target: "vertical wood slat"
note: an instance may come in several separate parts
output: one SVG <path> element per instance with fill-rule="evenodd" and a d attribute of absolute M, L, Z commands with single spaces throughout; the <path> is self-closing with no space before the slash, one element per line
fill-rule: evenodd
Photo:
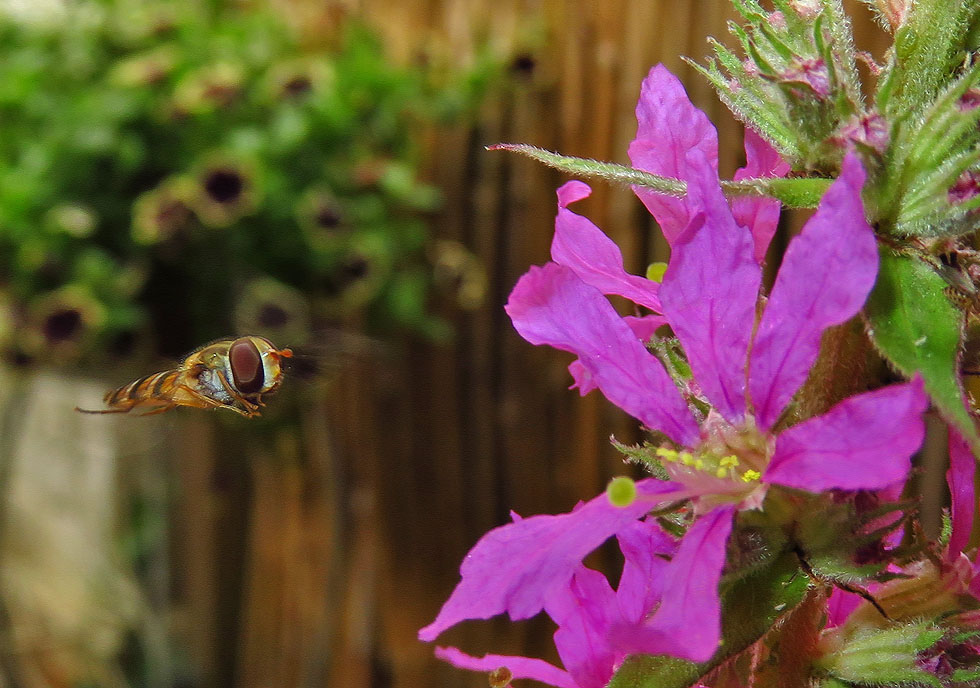
<path fill-rule="evenodd" d="M 485 678 L 446 668 L 414 634 L 431 620 L 455 583 L 461 557 L 484 531 L 505 521 L 511 507 L 522 514 L 563 511 L 599 492 L 608 478 L 624 469 L 607 441 L 611 432 L 628 441 L 636 436 L 636 423 L 595 394 L 582 399 L 568 389 L 567 356 L 525 343 L 513 331 L 502 309 L 511 288 L 528 266 L 547 261 L 560 175 L 527 160 L 481 148 L 497 141 L 522 141 L 570 154 L 626 162 L 626 147 L 636 131 L 633 110 L 642 77 L 659 60 L 684 79 L 694 100 L 719 126 L 722 174 L 730 175 L 741 162 L 741 130 L 679 55 L 706 56 L 706 34 L 728 42 L 724 22 L 733 15 L 726 1 L 627 0 L 583 3 L 570 0 L 429 0 L 423 4 L 361 0 L 331 3 L 361 14 L 382 31 L 393 56 L 404 61 L 441 50 L 462 64 L 482 35 L 507 55 L 527 52 L 534 68 L 511 71 L 506 82 L 482 107 L 475 123 L 424 132 L 428 178 L 445 191 L 446 204 L 432 225 L 436 236 L 461 241 L 478 255 L 489 271 L 487 304 L 476 312 L 454 315 L 459 335 L 449 346 L 405 342 L 374 358 L 350 363 L 311 414 L 295 457 L 281 447 L 252 456 L 250 494 L 237 505 L 247 510 L 247 524 L 236 545 L 244 550 L 239 615 L 231 619 L 212 573 L 221 565 L 213 541 L 221 523 L 222 500 L 209 500 L 215 459 L 198 455 L 201 465 L 183 466 L 185 499 L 206 518 L 184 543 L 189 605 L 200 623 L 193 645 L 209 677 L 233 674 L 243 686 L 485 686 Z M 593 196 L 577 206 L 622 245 L 627 268 L 638 273 L 659 253 L 645 212 L 629 191 L 595 183 Z M 554 656 L 547 623 L 520 626 L 489 622 L 452 630 L 439 640 L 471 651 Z M 215 635 L 234 633 L 234 669 L 227 670 L 228 652 Z"/>

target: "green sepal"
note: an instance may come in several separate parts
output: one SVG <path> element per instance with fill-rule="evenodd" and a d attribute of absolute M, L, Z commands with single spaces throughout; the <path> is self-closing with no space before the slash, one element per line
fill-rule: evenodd
<path fill-rule="evenodd" d="M 904 522 L 903 513 L 910 505 L 899 503 L 888 503 L 864 513 L 858 513 L 851 502 L 835 502 L 823 495 L 806 495 L 804 505 L 797 508 L 800 516 L 795 528 L 795 539 L 812 571 L 822 579 L 846 583 L 873 578 L 887 565 L 887 561 L 858 564 L 855 559 L 855 553 L 867 546 L 880 541 Z M 884 528 L 867 530 L 880 520 L 888 523 Z"/>
<path fill-rule="evenodd" d="M 655 454 L 657 447 L 647 442 L 635 445 L 627 445 L 618 441 L 614 436 L 610 436 L 610 441 L 614 448 L 625 456 L 627 461 L 641 466 L 649 471 L 655 478 L 666 481 L 671 478 Z"/>
<path fill-rule="evenodd" d="M 778 622 L 794 611 L 803 600 L 809 588 L 809 579 L 800 573 L 795 555 L 787 551 L 774 560 L 771 565 L 739 580 L 721 586 L 723 630 L 721 647 L 712 659 L 699 664 L 663 655 L 654 656 L 636 655 L 628 658 L 608 683 L 608 688 L 688 688 L 711 670 L 756 642 Z"/>
<path fill-rule="evenodd" d="M 950 677 L 951 681 L 955 683 L 962 683 L 968 685 L 972 684 L 976 685 L 976 682 L 980 682 L 980 670 L 964 670 L 956 669 Z"/>
<path fill-rule="evenodd" d="M 965 405 L 958 368 L 964 321 L 963 314 L 951 304 L 945 293 L 948 284 L 929 266 L 920 260 L 883 249 L 877 281 L 865 309 L 873 342 L 887 360 L 906 376 L 921 375 L 931 399 L 946 420 L 952 423 L 973 445 L 975 452 L 980 448 L 980 438 Z"/>
<path fill-rule="evenodd" d="M 926 621 L 909 624 L 897 625 L 887 628 L 861 629 L 843 638 L 839 648 L 819 659 L 817 663 L 820 669 L 834 677 L 853 684 L 879 686 L 916 685 L 927 685 L 942 688 L 942 684 L 936 676 L 918 667 L 916 661 L 918 653 L 929 649 L 942 638 L 944 632 Z"/>
<path fill-rule="evenodd" d="M 882 100 L 887 104 L 889 117 L 908 112 L 917 113 L 930 103 L 948 79 L 962 49 L 967 29 L 967 17 L 962 0 L 947 0 L 947 2 L 922 2 L 910 3 L 909 13 L 903 25 L 896 31 L 894 45 L 894 62 L 890 65 L 886 80 L 888 84 L 888 97 Z"/>

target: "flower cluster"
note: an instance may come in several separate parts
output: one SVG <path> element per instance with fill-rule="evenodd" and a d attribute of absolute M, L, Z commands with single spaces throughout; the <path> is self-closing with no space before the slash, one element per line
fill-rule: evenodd
<path fill-rule="evenodd" d="M 848 397 L 823 414 L 796 423 L 791 403 L 818 356 L 822 333 L 857 315 L 874 283 L 878 262 L 875 238 L 864 216 L 860 193 L 865 176 L 858 157 L 850 155 L 811 219 L 788 247 L 771 293 L 761 294 L 761 263 L 777 219 L 771 199 L 726 200 L 718 180 L 716 132 L 673 76 L 658 65 L 645 80 L 637 113 L 640 127 L 629 152 L 636 167 L 684 179 L 687 197 L 676 200 L 638 191 L 673 247 L 669 266 L 660 283 L 625 272 L 618 248 L 597 226 L 568 208 L 591 191 L 575 180 L 560 188 L 551 263 L 531 269 L 517 284 L 506 307 L 517 331 L 531 343 L 549 345 L 577 356 L 569 369 L 581 393 L 596 389 L 642 422 L 658 439 L 649 451 L 669 480 L 642 479 L 627 506 L 615 506 L 604 493 L 566 514 L 518 519 L 483 536 L 463 562 L 461 583 L 420 638 L 430 641 L 456 622 L 507 613 L 516 621 L 544 611 L 559 625 L 554 638 L 565 671 L 536 659 L 490 655 L 477 659 L 450 647 L 436 652 L 458 666 L 489 671 L 504 665 L 517 677 L 534 678 L 556 686 L 603 687 L 628 653 L 664 654 L 703 663 L 718 652 L 723 622 L 719 586 L 741 513 L 766 513 L 771 489 L 811 492 L 881 490 L 906 480 L 912 454 L 921 446 L 926 397 L 919 379 Z M 582 565 L 582 558 L 611 536 L 616 536 L 626 563 L 615 591 L 603 575 Z M 745 140 L 749 175 L 780 174 L 786 170 L 766 143 L 750 132 Z M 659 340 L 655 330 L 668 324 L 684 354 L 683 365 L 662 360 L 644 344 Z M 687 521 L 683 536 L 669 535 L 649 512 L 684 504 Z M 621 317 L 605 296 L 622 295 L 653 314 Z"/>

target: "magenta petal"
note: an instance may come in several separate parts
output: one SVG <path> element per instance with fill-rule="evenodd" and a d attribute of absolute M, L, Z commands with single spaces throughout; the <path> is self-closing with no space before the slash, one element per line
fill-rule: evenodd
<path fill-rule="evenodd" d="M 494 529 L 483 536 L 465 558 L 461 566 L 461 580 L 432 623 L 419 631 L 420 640 L 431 641 L 444 630 L 465 619 L 486 619 L 506 611 L 513 620 L 528 618 L 539 612 L 556 589 L 567 584 L 585 556 L 605 541 L 651 509 L 654 503 L 671 498 L 680 488 L 677 484 L 649 479 L 637 482 L 639 497 L 629 506 L 620 508 L 612 505 L 604 493 L 568 513 L 532 516 Z"/>
<path fill-rule="evenodd" d="M 543 660 L 518 656 L 488 654 L 478 658 L 464 653 L 455 647 L 435 647 L 435 656 L 460 668 L 483 672 L 490 672 L 502 667 L 508 668 L 516 679 L 532 679 L 559 688 L 583 688 L 576 684 L 567 672 Z"/>
<path fill-rule="evenodd" d="M 972 531 L 976 506 L 975 481 L 976 462 L 968 444 L 956 430 L 950 427 L 949 432 L 949 445 L 950 465 L 946 475 L 951 497 L 951 513 L 952 529 L 947 549 L 947 560 L 952 561 L 958 558 L 968 544 Z"/>
<path fill-rule="evenodd" d="M 617 538 L 625 561 L 616 594 L 617 603 L 623 620 L 628 624 L 638 624 L 643 620 L 661 597 L 664 576 L 669 558 L 673 556 L 678 546 L 677 541 L 662 530 L 652 517 L 632 524 L 618 533 Z"/>
<path fill-rule="evenodd" d="M 588 219 L 569 210 L 566 205 L 588 196 L 591 190 L 585 183 L 573 180 L 560 187 L 557 193 L 559 201 L 551 252 L 553 261 L 572 269 L 580 279 L 603 293 L 620 295 L 659 313 L 660 303 L 657 295 L 659 284 L 645 278 L 627 273 L 624 268 L 622 255 L 618 246 Z"/>
<path fill-rule="evenodd" d="M 694 376 L 707 398 L 724 417 L 733 423 L 741 420 L 745 412 L 745 368 L 761 279 L 761 270 L 753 256 L 753 243 L 750 234 L 735 223 L 716 176 L 703 163 L 693 162 L 701 153 L 692 151 L 690 168 L 701 172 L 688 180 L 689 199 L 703 211 L 674 243 L 669 266 L 663 280 L 660 293 L 664 313 L 687 354 Z"/>
<path fill-rule="evenodd" d="M 806 378 L 819 350 L 821 335 L 826 328 L 844 322 L 856 314 L 863 305 L 874 283 L 878 265 L 878 253 L 873 231 L 865 219 L 861 193 L 865 175 L 858 158 L 851 153 L 844 159 L 840 176 L 825 193 L 816 212 L 806 224 L 801 234 L 791 241 L 783 259 L 772 293 L 758 328 L 751 355 L 749 383 L 759 425 L 764 431 L 774 424 L 793 395 Z"/>
<path fill-rule="evenodd" d="M 560 590 L 548 600 L 546 611 L 559 626 L 554 635 L 555 645 L 563 664 L 578 686 L 603 688 L 612 676 L 618 655 L 609 644 L 609 629 L 612 621 L 618 619 L 614 593 L 604 575 L 581 565 L 567 587 Z"/>
<path fill-rule="evenodd" d="M 827 601 L 827 617 L 826 628 L 833 628 L 842 625 L 855 608 L 859 606 L 863 599 L 860 595 L 842 590 L 834 586 Z"/>
<path fill-rule="evenodd" d="M 696 662 L 707 661 L 717 650 L 721 636 L 721 605 L 718 586 L 726 558 L 726 544 L 732 528 L 734 506 L 718 507 L 701 518 L 685 534 L 676 555 L 670 563 L 665 576 L 662 603 L 650 621 L 644 625 L 616 630 L 615 639 L 623 644 L 623 651 L 651 654 L 667 654 Z"/>
<path fill-rule="evenodd" d="M 906 477 L 910 468 L 910 458 L 921 445 L 924 434 L 923 413 L 929 405 L 921 379 L 917 377 L 912 382 L 893 385 L 846 399 L 824 414 L 789 428 L 778 436 L 773 457 L 763 477 L 763 481 L 814 492 L 836 489 L 848 490 L 884 488 Z"/>
<path fill-rule="evenodd" d="M 550 263 L 542 267 L 532 267 L 516 285 L 505 308 L 518 332 L 528 341 L 536 345 L 546 344 L 575 354 L 591 378 L 590 384 L 597 386 L 609 400 L 653 429 L 661 431 L 680 444 L 689 445 L 698 437 L 698 429 L 693 417 L 679 391 L 658 360 L 646 350 L 629 326 L 599 291 L 581 281 L 569 268 Z"/>
<path fill-rule="evenodd" d="M 703 159 L 717 178 L 718 162 L 718 146 L 717 131 L 706 115 L 691 103 L 681 82 L 662 65 L 658 64 L 652 68 L 642 85 L 636 112 L 638 124 L 636 137 L 629 147 L 629 156 L 634 167 L 659 175 L 683 179 L 689 176 L 686 153 L 694 148 L 702 152 Z M 696 207 L 687 199 L 664 196 L 642 187 L 632 187 L 635 193 L 659 223 L 669 244 L 686 228 L 696 211 Z"/>
<path fill-rule="evenodd" d="M 777 228 L 780 211 L 780 203 L 777 199 L 741 196 L 734 199 L 732 203 L 732 209 L 736 222 L 741 226 L 749 228 L 754 240 L 754 253 L 756 261 L 761 264 L 764 260 L 770 242 Z M 746 166 L 735 171 L 734 180 L 768 177 L 783 177 L 789 172 L 790 167 L 770 144 L 751 128 L 746 128 L 744 142 L 746 157 Z"/>

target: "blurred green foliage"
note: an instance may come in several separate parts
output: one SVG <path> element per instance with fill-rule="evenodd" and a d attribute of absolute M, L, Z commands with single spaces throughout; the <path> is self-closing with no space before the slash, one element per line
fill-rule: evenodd
<path fill-rule="evenodd" d="M 208 339 L 238 333 L 266 334 L 284 345 L 301 343 L 323 321 L 354 323 L 372 333 L 407 329 L 438 338 L 448 326 L 431 312 L 432 247 L 424 216 L 439 205 L 439 191 L 419 181 L 415 136 L 423 125 L 464 115 L 474 107 L 497 69 L 489 58 L 453 76 L 391 65 L 375 35 L 351 22 L 325 48 L 305 46 L 275 13 L 259 4 L 243 10 L 230 3 L 134 2 L 104 0 L 69 4 L 59 18 L 42 22 L 0 17 L 0 351 L 5 359 L 20 362 L 75 362 L 138 351 L 176 356 Z"/>

